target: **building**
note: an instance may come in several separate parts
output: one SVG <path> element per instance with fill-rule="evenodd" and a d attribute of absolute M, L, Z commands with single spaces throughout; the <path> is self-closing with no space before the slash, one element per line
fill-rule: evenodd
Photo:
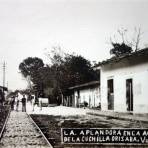
<path fill-rule="evenodd" d="M 63 104 L 66 106 L 80 107 L 84 107 L 86 106 L 90 108 L 100 107 L 99 106 L 101 101 L 100 98 L 100 86 L 99 88 L 100 84 L 99 81 L 92 81 L 88 83 L 86 83 L 72 87 L 69 88 L 69 92 L 71 92 L 71 95 L 67 96 L 67 97 L 65 96 Z"/>
<path fill-rule="evenodd" d="M 95 68 L 100 69 L 100 76 L 101 74 L 100 81 L 101 104 L 102 110 L 107 110 L 123 112 L 145 113 L 148 113 L 148 48 L 146 48 L 130 54 L 119 57 L 114 57 L 98 64 Z"/>

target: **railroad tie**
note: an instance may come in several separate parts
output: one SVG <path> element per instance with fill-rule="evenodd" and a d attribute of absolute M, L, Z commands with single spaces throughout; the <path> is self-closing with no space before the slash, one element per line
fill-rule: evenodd
<path fill-rule="evenodd" d="M 37 148 L 48 148 L 52 147 L 47 141 L 44 137 L 41 132 L 30 119 L 26 112 L 18 112 L 12 111 L 10 114 L 9 118 L 6 125 L 6 129 L 1 140 L 0 145 L 1 148 Z"/>

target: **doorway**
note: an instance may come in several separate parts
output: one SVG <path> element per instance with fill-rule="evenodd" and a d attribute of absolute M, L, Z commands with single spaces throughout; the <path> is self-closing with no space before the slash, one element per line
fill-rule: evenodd
<path fill-rule="evenodd" d="M 133 80 L 131 79 L 127 79 L 126 82 L 126 99 L 127 111 L 133 111 Z"/>
<path fill-rule="evenodd" d="M 107 94 L 108 101 L 108 110 L 114 110 L 114 86 L 113 79 L 109 79 L 107 82 L 108 93 L 107 91 L 108 95 Z"/>

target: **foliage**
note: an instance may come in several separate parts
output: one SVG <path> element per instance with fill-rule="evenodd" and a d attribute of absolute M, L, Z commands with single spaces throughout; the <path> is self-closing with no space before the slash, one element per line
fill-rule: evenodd
<path fill-rule="evenodd" d="M 115 34 L 114 37 L 114 41 L 112 41 L 111 37 L 110 39 L 111 43 L 113 47 L 114 48 L 110 50 L 110 54 L 112 54 L 116 56 L 119 56 L 131 53 L 133 51 L 138 51 L 140 48 L 139 47 L 141 39 L 141 37 L 143 33 L 141 32 L 141 28 L 136 28 L 135 26 L 133 37 L 128 38 L 127 34 L 128 30 L 124 28 L 121 28 L 117 30 L 118 36 L 118 40 L 115 38 Z"/>
<path fill-rule="evenodd" d="M 6 99 L 7 100 L 12 97 L 16 96 L 18 93 L 19 92 L 21 91 L 17 90 L 14 90 L 16 91 L 12 91 L 7 94 Z"/>
<path fill-rule="evenodd" d="M 29 76 L 28 75 L 32 77 L 34 77 L 34 75 L 38 70 L 44 66 L 44 64 L 42 60 L 42 59 L 35 57 L 29 57 L 25 59 L 24 59 L 22 63 L 20 63 L 19 68 L 19 69 L 23 75 L 25 77 Z"/>
<path fill-rule="evenodd" d="M 53 93 L 55 97 L 58 96 L 60 97 L 62 95 L 66 93 L 67 93 L 67 89 L 72 86 L 78 85 L 84 83 L 91 81 L 96 80 L 99 78 L 98 74 L 94 71 L 91 65 L 90 61 L 79 55 L 71 54 L 67 54 L 58 50 L 59 51 L 54 50 L 50 56 L 50 59 L 52 64 L 50 67 L 51 70 L 54 77 L 54 88 Z"/>
<path fill-rule="evenodd" d="M 78 55 L 77 56 L 71 55 L 70 55 L 66 57 L 65 63 L 65 67 L 67 74 L 67 78 L 65 78 L 69 80 L 69 86 L 79 85 L 80 84 L 95 80 L 97 79 L 97 76 L 93 69 L 92 70 L 91 63 L 83 57 Z"/>
<path fill-rule="evenodd" d="M 39 91 L 43 89 L 43 87 L 42 89 L 43 85 L 41 79 L 41 70 L 44 66 L 44 64 L 42 60 L 42 59 L 35 57 L 29 57 L 25 59 L 24 58 L 23 62 L 20 63 L 19 68 L 19 69 L 22 74 L 26 79 L 27 81 L 28 79 L 28 82 L 31 86 L 31 82 L 32 82 L 34 86 L 35 86 L 38 91 L 39 89 Z"/>
<path fill-rule="evenodd" d="M 38 93 L 42 93 L 43 95 L 43 91 L 46 95 L 46 97 L 54 98 L 54 100 L 60 104 L 60 102 L 62 95 L 66 94 L 69 87 L 77 85 L 98 79 L 98 75 L 97 74 L 92 68 L 90 61 L 79 55 L 69 54 L 65 53 L 60 49 L 62 48 L 54 48 L 55 49 L 49 54 L 48 55 L 50 59 L 52 64 L 44 66 L 44 64 L 42 60 L 38 58 L 32 58 L 30 57 L 24 60 L 23 61 L 19 66 L 19 68 L 24 77 L 28 80 L 28 75 L 30 78 L 30 80 L 33 84 L 33 90 L 37 90 Z"/>
<path fill-rule="evenodd" d="M 112 43 L 113 48 L 110 50 L 110 54 L 112 54 L 116 56 L 119 56 L 131 53 L 132 52 L 132 48 L 124 43 L 118 44 L 120 43 Z"/>

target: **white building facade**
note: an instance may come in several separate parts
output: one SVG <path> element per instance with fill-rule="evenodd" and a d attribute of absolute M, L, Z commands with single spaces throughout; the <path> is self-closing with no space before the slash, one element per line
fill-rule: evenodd
<path fill-rule="evenodd" d="M 99 81 L 94 81 L 80 85 L 72 87 L 69 89 L 73 90 L 72 105 L 74 107 L 81 107 L 84 105 L 84 101 L 87 105 L 87 107 L 92 108 L 99 107 L 100 103 L 101 103 L 100 96 L 100 85 Z"/>
<path fill-rule="evenodd" d="M 78 91 L 75 90 L 74 93 L 74 98 L 75 102 L 74 106 L 77 107 L 75 106 L 79 107 L 80 104 L 81 106 L 84 102 L 88 103 L 88 107 L 92 108 L 95 107 L 99 106 L 100 101 L 99 94 L 99 89 L 97 88 L 90 88 L 86 89 L 81 89 L 79 92 L 80 95 L 78 97 Z"/>
<path fill-rule="evenodd" d="M 144 113 L 148 113 L 148 49 L 144 49 L 133 54 L 117 59 L 113 58 L 109 60 L 103 62 L 98 66 L 100 66 L 100 70 L 101 76 L 100 80 L 101 100 L 101 106 L 102 110 L 108 110 L 120 112 L 125 112 Z"/>

